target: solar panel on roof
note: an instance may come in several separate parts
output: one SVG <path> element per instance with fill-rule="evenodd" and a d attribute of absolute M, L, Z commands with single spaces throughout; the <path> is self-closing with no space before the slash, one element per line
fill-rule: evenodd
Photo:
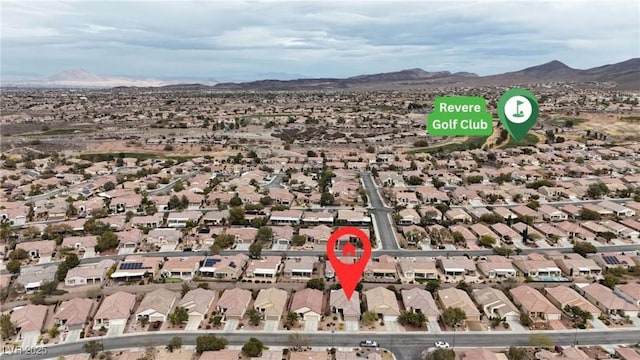
<path fill-rule="evenodd" d="M 620 264 L 620 263 L 619 259 L 615 256 L 603 256 L 603 258 L 606 264 L 611 265 L 616 265 Z"/>
<path fill-rule="evenodd" d="M 229 266 L 232 268 L 236 268 L 236 266 L 235 262 L 230 262 Z"/>

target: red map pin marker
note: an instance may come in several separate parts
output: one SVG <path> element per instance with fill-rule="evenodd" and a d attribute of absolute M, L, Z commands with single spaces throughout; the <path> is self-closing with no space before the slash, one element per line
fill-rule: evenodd
<path fill-rule="evenodd" d="M 359 281 L 371 255 L 371 245 L 368 236 L 360 229 L 353 227 L 342 227 L 335 231 L 328 240 L 327 245 L 327 256 L 333 267 L 347 299 L 350 299 Z M 363 253 L 359 260 L 354 263 L 347 264 L 340 261 L 335 254 L 335 245 L 339 238 L 350 235 L 355 236 L 359 239 L 363 246 Z M 347 243 L 342 249 L 342 256 L 356 256 L 356 249 L 353 244 Z"/>

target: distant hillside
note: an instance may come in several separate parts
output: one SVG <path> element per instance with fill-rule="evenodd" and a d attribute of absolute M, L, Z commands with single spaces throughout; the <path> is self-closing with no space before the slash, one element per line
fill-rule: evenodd
<path fill-rule="evenodd" d="M 153 79 L 133 79 L 122 77 L 109 77 L 96 75 L 82 69 L 74 69 L 41 79 L 3 84 L 5 86 L 52 87 L 56 86 L 69 87 L 161 87 L 167 90 L 185 91 L 192 90 L 249 91 L 288 91 L 311 90 L 364 89 L 434 88 L 456 86 L 507 86 L 559 82 L 601 83 L 607 81 L 619 89 L 628 90 L 640 90 L 640 58 L 634 58 L 618 63 L 605 65 L 584 70 L 574 69 L 559 61 L 555 60 L 539 65 L 512 72 L 487 76 L 479 76 L 473 73 L 465 72 L 452 73 L 448 71 L 431 72 L 417 68 L 385 73 L 359 75 L 347 78 L 308 78 L 289 80 L 264 80 L 245 82 L 232 82 L 216 83 L 209 80 L 197 81 L 192 78 L 182 81 L 178 80 L 164 81 Z"/>

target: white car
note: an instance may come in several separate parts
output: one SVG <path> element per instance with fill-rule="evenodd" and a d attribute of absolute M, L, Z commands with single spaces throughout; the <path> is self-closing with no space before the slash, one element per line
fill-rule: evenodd
<path fill-rule="evenodd" d="M 439 342 L 435 342 L 434 345 L 437 348 L 442 349 L 446 349 L 450 347 L 449 343 L 441 341 L 437 341 Z"/>

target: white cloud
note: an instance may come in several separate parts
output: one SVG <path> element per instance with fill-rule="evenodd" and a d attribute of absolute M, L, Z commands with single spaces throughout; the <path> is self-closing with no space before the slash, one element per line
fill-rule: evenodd
<path fill-rule="evenodd" d="M 74 67 L 99 69 L 101 73 L 116 74 L 212 76 L 233 73 L 293 72 L 316 76 L 343 76 L 420 67 L 430 70 L 470 71 L 487 74 L 514 70 L 555 59 L 577 68 L 585 68 L 640 56 L 640 4 L 637 0 L 589 1 L 332 1 L 193 1 L 45 1 L 2 1 L 1 37 L 3 74 L 36 72 L 48 74 Z"/>

